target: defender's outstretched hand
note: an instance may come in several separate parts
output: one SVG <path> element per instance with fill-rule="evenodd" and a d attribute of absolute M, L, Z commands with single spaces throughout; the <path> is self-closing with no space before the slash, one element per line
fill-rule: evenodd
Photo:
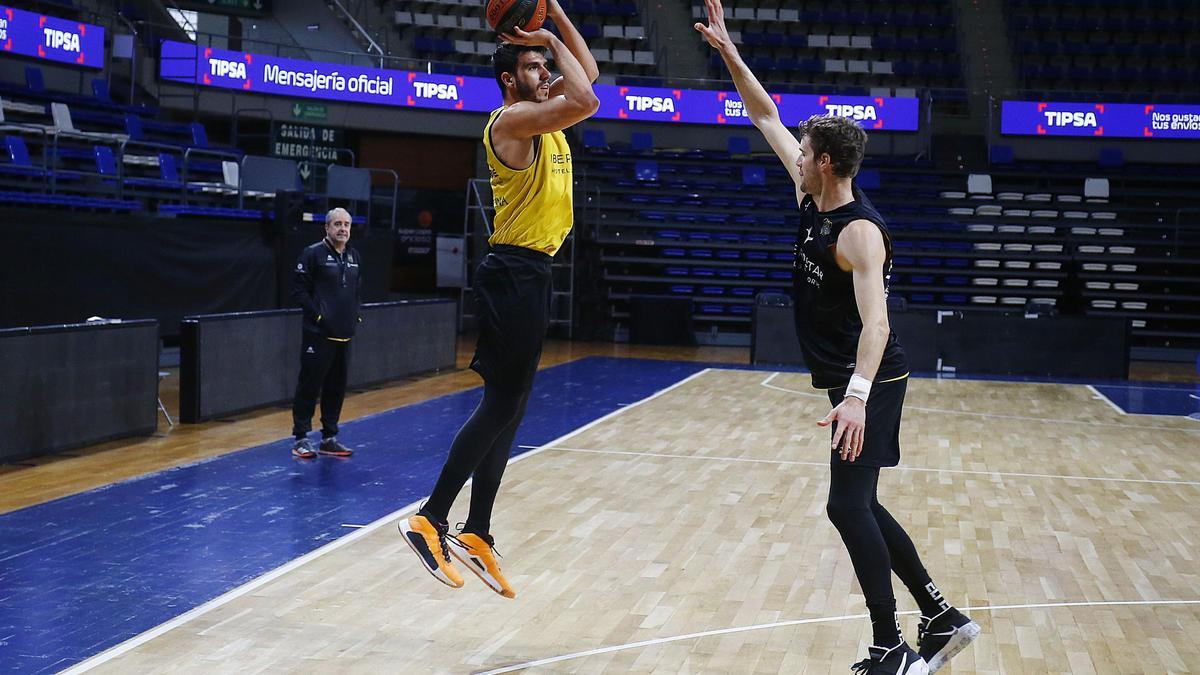
<path fill-rule="evenodd" d="M 709 22 L 707 26 L 698 22 L 694 24 L 695 30 L 699 32 L 714 49 L 722 50 L 733 45 L 724 22 L 723 8 L 719 0 L 705 0 L 706 9 Z"/>

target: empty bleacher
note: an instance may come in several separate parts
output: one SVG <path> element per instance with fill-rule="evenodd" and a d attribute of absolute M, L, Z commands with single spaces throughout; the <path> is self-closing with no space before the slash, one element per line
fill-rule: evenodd
<path fill-rule="evenodd" d="M 115 212 L 148 212 L 170 217 L 194 216 L 256 221 L 272 217 L 276 191 L 307 191 L 303 198 L 309 211 L 324 211 L 331 200 L 360 202 L 364 210 L 354 217 L 357 223 L 368 222 L 372 199 L 360 190 L 348 191 L 328 180 L 323 166 L 318 173 L 322 184 L 303 185 L 296 161 L 253 156 L 236 147 L 210 144 L 205 126 L 199 122 L 176 122 L 164 119 L 156 107 L 123 105 L 113 102 L 104 79 L 92 81 L 93 96 L 47 90 L 39 66 L 24 67 L 24 86 L 14 82 L 0 83 L 0 203 L 15 206 Z M 341 168 L 355 173 L 354 182 L 370 184 L 369 169 Z"/>
<path fill-rule="evenodd" d="M 1128 317 L 1137 346 L 1168 346 L 1200 342 L 1200 237 L 1185 234 L 1161 216 L 1172 189 L 1125 176 L 1115 179 L 1019 170 L 967 176 L 903 158 L 869 157 L 857 180 L 887 219 L 893 239 L 892 297 L 908 307 L 960 311 L 1047 311 Z M 636 295 L 671 295 L 692 299 L 697 330 L 748 334 L 754 298 L 761 292 L 788 292 L 798 217 L 791 181 L 773 156 L 753 156 L 735 141 L 730 151 L 668 150 L 655 148 L 650 134 L 634 134 L 632 144 L 608 144 L 593 130 L 581 140 L 586 152 L 580 154 L 589 206 L 580 213 L 599 247 L 609 318 L 619 323 L 627 318 L 628 299 Z"/>
<path fill-rule="evenodd" d="M 447 63 L 449 72 L 466 75 L 489 76 L 493 73 L 488 59 L 496 47 L 497 37 L 483 18 L 483 0 L 420 0 L 397 4 L 394 13 L 395 26 L 411 46 L 411 56 Z M 641 76 L 651 76 L 657 73 L 655 52 L 649 46 L 646 29 L 642 23 L 635 0 L 563 0 L 562 4 L 606 73 Z"/>
<path fill-rule="evenodd" d="M 1177 98 L 1194 100 L 1200 75 L 1200 43 L 1193 39 L 1200 24 L 1200 4 L 1187 0 L 1157 0 L 1150 2 L 1119 0 L 1069 0 L 1065 2 L 1045 3 L 1032 0 L 1005 0 L 1009 29 L 1023 87 L 1029 90 L 1057 90 L 1107 93 L 1112 101 L 1143 97 L 1152 90 L 1158 103 L 1167 103 Z"/>
<path fill-rule="evenodd" d="M 758 0 L 735 0 L 725 4 L 725 22 L 748 64 L 763 81 L 792 84 L 801 92 L 806 85 L 821 85 L 824 91 L 867 94 L 872 87 L 954 89 L 964 87 L 951 2 L 945 1 L 905 2 L 867 2 L 845 7 L 810 1 Z M 707 54 L 710 78 L 726 79 L 725 68 L 718 54 Z M 691 0 L 693 18 L 704 20 L 706 16 L 703 4 Z"/>

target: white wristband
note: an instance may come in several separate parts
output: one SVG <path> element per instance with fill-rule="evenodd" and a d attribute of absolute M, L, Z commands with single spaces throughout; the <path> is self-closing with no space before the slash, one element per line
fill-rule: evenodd
<path fill-rule="evenodd" d="M 857 374 L 853 374 L 847 386 L 845 397 L 854 397 L 860 399 L 864 404 L 867 402 L 870 390 L 872 385 L 871 381 Z"/>

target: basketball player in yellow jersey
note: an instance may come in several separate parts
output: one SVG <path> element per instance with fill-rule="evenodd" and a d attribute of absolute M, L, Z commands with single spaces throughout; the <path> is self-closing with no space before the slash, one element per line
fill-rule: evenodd
<path fill-rule="evenodd" d="M 591 87 L 598 74 L 594 58 L 556 0 L 548 0 L 548 15 L 562 34 L 561 39 L 545 29 L 506 35 L 493 56 L 494 74 L 504 96 L 504 106 L 491 113 L 483 133 L 496 211 L 490 251 L 475 273 L 474 288 L 479 336 L 471 366 L 485 380 L 482 400 L 456 436 L 432 494 L 416 515 L 398 523 L 402 535 L 434 577 L 452 587 L 462 587 L 463 579 L 450 559 L 453 555 L 496 592 L 509 599 L 516 595 L 497 565 L 490 528 L 492 510 L 514 437 L 525 410 L 548 325 L 552 258 L 573 226 L 573 181 L 571 151 L 562 130 L 593 115 L 600 105 Z M 455 498 L 469 477 L 473 477 L 469 515 L 458 536 L 449 535 L 448 513 Z M 562 74 L 552 82 L 545 57 L 548 49 Z"/>

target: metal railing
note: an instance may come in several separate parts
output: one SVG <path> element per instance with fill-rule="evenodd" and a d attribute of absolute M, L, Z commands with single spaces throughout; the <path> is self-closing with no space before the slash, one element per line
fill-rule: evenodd
<path fill-rule="evenodd" d="M 373 50 L 380 56 L 380 67 L 383 67 L 382 63 L 384 58 L 387 56 L 385 52 L 374 39 L 366 28 L 364 28 L 352 13 L 344 6 L 340 0 L 327 0 L 343 13 L 342 14 L 359 36 L 367 42 L 368 46 L 368 51 Z"/>

